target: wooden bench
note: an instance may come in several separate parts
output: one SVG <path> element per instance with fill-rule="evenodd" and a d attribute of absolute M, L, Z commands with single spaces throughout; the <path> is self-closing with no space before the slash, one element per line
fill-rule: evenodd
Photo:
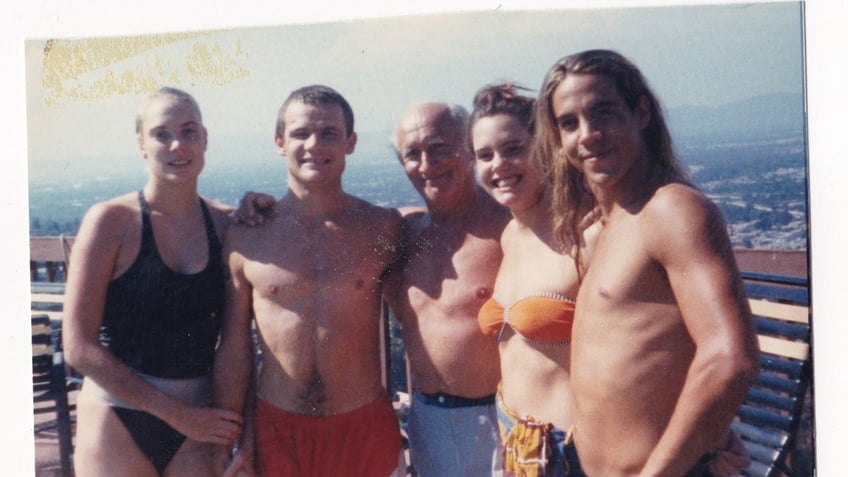
<path fill-rule="evenodd" d="M 72 421 L 71 412 L 73 408 L 69 402 L 68 395 L 71 386 L 66 377 L 66 371 L 59 340 L 59 331 L 52 325 L 49 315 L 41 313 L 33 313 L 31 318 L 32 324 L 32 356 L 33 402 L 35 414 L 55 413 L 56 420 L 36 424 L 35 429 L 36 434 L 49 429 L 56 429 L 58 437 L 61 471 L 63 476 L 73 476 L 72 462 L 73 442 Z"/>
<path fill-rule="evenodd" d="M 46 277 L 44 277 L 48 282 L 61 281 L 65 281 L 67 274 L 67 267 L 71 249 L 74 242 L 74 237 L 61 235 L 59 236 L 52 236 L 30 237 L 30 267 L 31 281 L 35 282 L 39 277 L 39 268 L 43 264 L 45 271 Z"/>
<path fill-rule="evenodd" d="M 47 421 L 36 425 L 35 430 L 36 434 L 52 429 L 56 429 L 59 447 L 59 458 L 62 476 L 73 476 L 72 462 L 73 446 L 73 431 L 72 424 L 75 418 L 75 404 L 69 401 L 68 393 L 79 388 L 80 378 L 64 363 L 61 336 L 61 325 L 65 283 L 31 282 L 33 378 L 33 396 L 34 414 L 55 413 L 56 421 Z"/>
<path fill-rule="evenodd" d="M 811 363 L 809 289 L 806 279 L 751 273 L 743 273 L 761 348 L 760 373 L 739 410 L 732 427 L 742 438 L 751 456 L 752 464 L 742 475 L 750 477 L 768 477 L 780 475 L 793 475 L 787 464 L 789 454 L 795 446 L 804 407 L 804 401 L 811 379 Z"/>

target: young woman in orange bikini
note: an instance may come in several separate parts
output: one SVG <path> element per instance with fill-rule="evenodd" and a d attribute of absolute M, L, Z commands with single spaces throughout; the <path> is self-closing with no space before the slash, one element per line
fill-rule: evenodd
<path fill-rule="evenodd" d="M 476 94 L 470 119 L 469 136 L 479 179 L 484 189 L 511 212 L 512 218 L 501 236 L 503 255 L 492 297 L 479 311 L 479 323 L 483 332 L 498 340 L 502 378 L 497 398 L 497 406 L 505 470 L 519 476 L 583 476 L 571 437 L 570 342 L 579 277 L 575 256 L 581 260 L 581 270 L 585 270 L 600 226 L 591 210 L 586 210 L 581 243 L 562 244 L 553 232 L 549 178 L 540 161 L 530 150 L 533 131 L 534 99 L 518 94 L 516 86 L 501 84 L 483 88 Z M 749 459 L 737 436 L 730 433 L 726 449 L 718 451 L 709 468 L 715 476 L 737 475 Z"/>
<path fill-rule="evenodd" d="M 481 330 L 499 341 L 502 380 L 497 399 L 505 470 L 520 475 L 581 475 L 573 446 L 567 432 L 571 424 L 571 399 L 569 373 L 570 335 L 579 280 L 572 252 L 579 244 L 563 247 L 553 234 L 550 212 L 550 195 L 539 164 L 530 158 L 534 100 L 517 94 L 516 88 L 509 84 L 485 87 L 476 94 L 470 121 L 470 137 L 479 179 L 483 187 L 500 203 L 509 209 L 513 217 L 500 238 L 503 255 L 492 298 L 484 304 L 479 314 Z M 590 242 L 594 230 L 591 226 L 586 232 Z"/>

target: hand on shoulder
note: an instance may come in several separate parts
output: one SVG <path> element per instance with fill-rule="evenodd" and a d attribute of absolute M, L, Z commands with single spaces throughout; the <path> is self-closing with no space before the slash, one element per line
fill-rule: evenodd
<path fill-rule="evenodd" d="M 264 219 L 270 217 L 274 212 L 274 207 L 276 203 L 276 199 L 271 195 L 258 192 L 248 191 L 240 200 L 237 208 L 230 208 L 228 213 L 230 221 L 235 224 L 245 224 L 250 226 L 261 225 L 264 221 Z"/>

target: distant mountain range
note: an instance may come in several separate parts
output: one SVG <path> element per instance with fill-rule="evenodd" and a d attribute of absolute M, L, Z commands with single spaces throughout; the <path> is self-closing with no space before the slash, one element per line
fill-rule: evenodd
<path fill-rule="evenodd" d="M 805 118 L 803 95 L 796 93 L 774 93 L 719 106 L 685 106 L 666 110 L 667 119 L 675 144 L 679 146 L 717 139 L 723 142 L 735 140 L 768 139 L 788 133 L 799 134 L 804 130 Z M 134 148 L 128 147 L 127 151 L 118 151 L 107 157 L 68 157 L 42 158 L 30 167 L 30 180 L 36 182 L 82 177 L 127 174 L 144 177 L 144 165 Z M 245 166 L 259 159 L 280 166 L 279 157 L 273 146 L 269 130 L 250 133 L 214 133 L 207 152 L 207 165 L 210 169 L 220 164 L 238 163 Z M 396 161 L 388 140 L 390 131 L 358 131 L 359 139 L 354 157 L 356 161 L 384 163 Z"/>
<path fill-rule="evenodd" d="M 728 223 L 734 247 L 797 250 L 807 249 L 807 155 L 802 96 L 798 94 L 771 94 L 717 107 L 685 107 L 668 110 L 668 120 L 680 159 L 691 171 L 693 180 L 720 208 Z M 141 187 L 146 177 L 144 163 L 133 149 L 123 154 L 88 162 L 65 156 L 30 168 L 30 230 L 33 235 L 75 234 L 85 211 L 94 203 Z M 286 192 L 285 161 L 279 157 L 267 132 L 215 135 L 207 153 L 207 163 L 199 187 L 203 196 L 234 205 L 246 190 L 257 190 L 279 196 Z M 345 188 L 355 195 L 385 207 L 399 207 L 421 203 L 421 199 L 406 179 L 396 157 L 389 144 L 387 131 L 362 131 L 355 152 L 348 161 L 344 177 Z"/>
<path fill-rule="evenodd" d="M 795 93 L 774 93 L 714 107 L 698 106 L 685 106 L 666 110 L 668 124 L 676 140 L 694 137 L 700 137 L 717 135 L 748 138 L 759 135 L 791 131 L 800 131 L 804 129 L 806 118 L 803 95 Z"/>

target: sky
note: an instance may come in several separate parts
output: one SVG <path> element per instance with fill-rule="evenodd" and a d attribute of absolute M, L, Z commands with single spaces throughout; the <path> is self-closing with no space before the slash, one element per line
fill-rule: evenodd
<path fill-rule="evenodd" d="M 197 54 L 229 59 L 216 74 L 194 77 L 191 89 L 201 104 L 209 132 L 221 134 L 266 128 L 288 90 L 309 82 L 324 82 L 340 90 L 353 104 L 363 129 L 386 129 L 406 106 L 421 99 L 439 99 L 467 104 L 474 90 L 485 83 L 507 78 L 537 89 L 548 66 L 562 55 L 588 47 L 616 48 L 635 60 L 667 106 L 719 104 L 763 93 L 800 89 L 798 3 L 694 7 L 691 2 L 635 1 L 626 5 L 687 5 L 686 9 L 622 10 L 620 1 L 486 0 L 430 0 L 426 2 L 358 2 L 311 0 L 291 9 L 272 1 L 244 0 L 236 10 L 228 0 L 147 0 L 131 7 L 104 0 L 44 0 L 37 2 L 3 2 L 0 12 L 4 107 L 0 137 L 7 148 L 0 177 L 2 215 L 8 223 L 0 258 L 6 266 L 0 293 L 0 311 L 11 323 L 0 335 L 0 360 L 16 371 L 28 368 L 28 326 L 13 317 L 24 316 L 28 289 L 26 257 L 26 198 L 27 156 L 34 162 L 88 151 L 91 157 L 134 147 L 131 122 L 141 93 L 131 91 L 132 81 L 121 83 L 125 94 L 97 97 L 117 71 L 135 70 L 134 60 L 155 71 L 178 71 L 187 78 Z M 819 475 L 839 475 L 842 460 L 836 445 L 848 429 L 848 416 L 840 407 L 847 379 L 842 367 L 848 325 L 838 312 L 844 295 L 847 237 L 843 210 L 848 151 L 839 138 L 844 135 L 846 56 L 837 45 L 847 45 L 840 20 L 848 17 L 845 3 L 810 0 L 804 4 L 810 152 L 811 219 Z M 65 81 L 48 108 L 42 81 L 32 81 L 31 40 L 136 35 L 167 32 L 191 32 L 190 36 L 130 58 L 87 70 L 86 85 L 75 90 Z M 32 470 L 31 414 L 28 375 L 11 372 L 6 387 L 25 390 L 8 396 L 0 447 L 6 475 L 28 475 Z M 103 59 L 89 56 L 57 64 L 90 66 Z M 522 23 L 520 8 L 547 12 Z M 390 19 L 402 15 L 445 14 L 449 17 Z M 576 11 L 552 12 L 553 8 L 580 8 Z"/>
<path fill-rule="evenodd" d="M 68 171 L 115 158 L 120 151 L 136 154 L 132 122 L 141 97 L 164 83 L 186 89 L 198 99 L 213 143 L 217 137 L 237 133 L 270 133 L 277 109 L 289 91 L 306 84 L 321 83 L 334 87 L 353 104 L 359 132 L 387 132 L 410 104 L 423 100 L 442 100 L 469 106 L 475 91 L 485 84 L 506 79 L 536 90 L 552 62 L 568 53 L 590 48 L 614 48 L 638 64 L 667 108 L 689 105 L 719 105 L 766 93 L 803 91 L 802 11 L 799 3 L 790 3 L 521 11 L 507 10 L 438 14 L 280 26 L 244 27 L 212 31 L 196 30 L 174 34 L 73 39 L 37 38 L 26 42 L 26 75 L 29 161 L 33 175 L 49 161 L 64 160 L 61 170 Z"/>

